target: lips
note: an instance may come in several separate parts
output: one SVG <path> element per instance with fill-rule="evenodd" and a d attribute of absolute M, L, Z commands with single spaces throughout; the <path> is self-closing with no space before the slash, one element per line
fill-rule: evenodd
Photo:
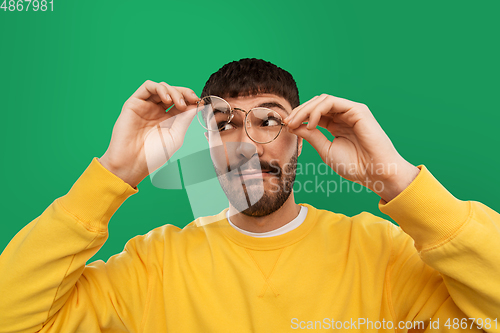
<path fill-rule="evenodd" d="M 256 174 L 267 173 L 270 171 L 268 170 L 246 169 L 242 171 L 238 175 L 249 175 Z"/>
<path fill-rule="evenodd" d="M 247 169 L 246 169 L 235 175 L 239 177 L 244 180 L 247 179 L 259 179 L 270 176 L 269 170 L 268 170 Z"/>

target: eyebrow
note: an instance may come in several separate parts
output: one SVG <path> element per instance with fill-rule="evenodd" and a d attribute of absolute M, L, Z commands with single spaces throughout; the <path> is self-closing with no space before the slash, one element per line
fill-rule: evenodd
<path fill-rule="evenodd" d="M 284 106 L 277 102 L 266 102 L 259 104 L 257 107 L 271 108 L 276 107 L 284 111 L 288 115 L 289 113 Z"/>

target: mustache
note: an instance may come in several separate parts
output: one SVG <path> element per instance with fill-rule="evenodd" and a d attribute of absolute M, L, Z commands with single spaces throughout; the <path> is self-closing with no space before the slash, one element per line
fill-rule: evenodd
<path fill-rule="evenodd" d="M 235 164 L 229 165 L 228 168 L 228 172 L 231 172 L 233 170 L 238 170 L 243 171 L 249 169 L 258 169 L 267 171 L 268 173 L 279 177 L 282 173 L 282 168 L 278 165 L 273 164 L 266 161 L 264 161 L 258 160 L 257 162 L 249 161 L 248 160 Z"/>

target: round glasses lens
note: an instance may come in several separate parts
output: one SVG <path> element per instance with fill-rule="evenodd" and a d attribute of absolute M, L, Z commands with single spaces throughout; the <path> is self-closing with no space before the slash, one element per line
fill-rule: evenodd
<path fill-rule="evenodd" d="M 245 124 L 247 132 L 251 139 L 260 143 L 266 143 L 271 141 L 275 139 L 279 134 L 281 130 L 282 126 L 282 119 L 278 112 L 265 108 L 255 108 L 248 114 L 246 124 Z"/>
<path fill-rule="evenodd" d="M 214 96 L 206 96 L 198 103 L 197 110 L 197 116 L 200 123 L 204 128 L 210 131 L 218 131 L 220 127 L 225 125 L 230 119 L 231 111 L 229 104 L 224 100 L 218 97 Z"/>

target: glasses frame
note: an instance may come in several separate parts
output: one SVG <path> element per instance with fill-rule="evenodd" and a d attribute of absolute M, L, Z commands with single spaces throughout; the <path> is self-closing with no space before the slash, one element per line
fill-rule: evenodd
<path fill-rule="evenodd" d="M 243 109 L 239 108 L 232 108 L 228 102 L 224 99 L 218 96 L 213 95 L 209 95 L 200 99 L 197 103 L 197 109 L 203 99 L 207 98 L 211 98 L 215 97 L 225 102 L 227 105 L 230 112 L 228 123 L 230 123 L 234 116 L 233 111 L 236 110 L 241 111 L 245 113 L 245 117 L 243 121 L 246 135 L 253 141 L 260 144 L 266 144 L 272 142 L 277 139 L 281 132 L 283 128 L 287 124 L 283 123 L 283 118 L 274 110 L 268 108 L 262 107 L 256 107 L 251 109 L 247 111 Z M 268 141 L 264 142 L 260 142 L 254 139 L 249 135 L 247 127 L 247 120 L 249 113 L 256 109 L 262 109 L 271 111 L 277 114 L 280 118 L 280 124 L 281 126 L 278 132 L 274 138 Z M 200 125 L 208 131 L 214 132 L 218 132 L 220 130 L 211 130 L 205 127 L 201 122 L 199 117 L 197 116 Z"/>

